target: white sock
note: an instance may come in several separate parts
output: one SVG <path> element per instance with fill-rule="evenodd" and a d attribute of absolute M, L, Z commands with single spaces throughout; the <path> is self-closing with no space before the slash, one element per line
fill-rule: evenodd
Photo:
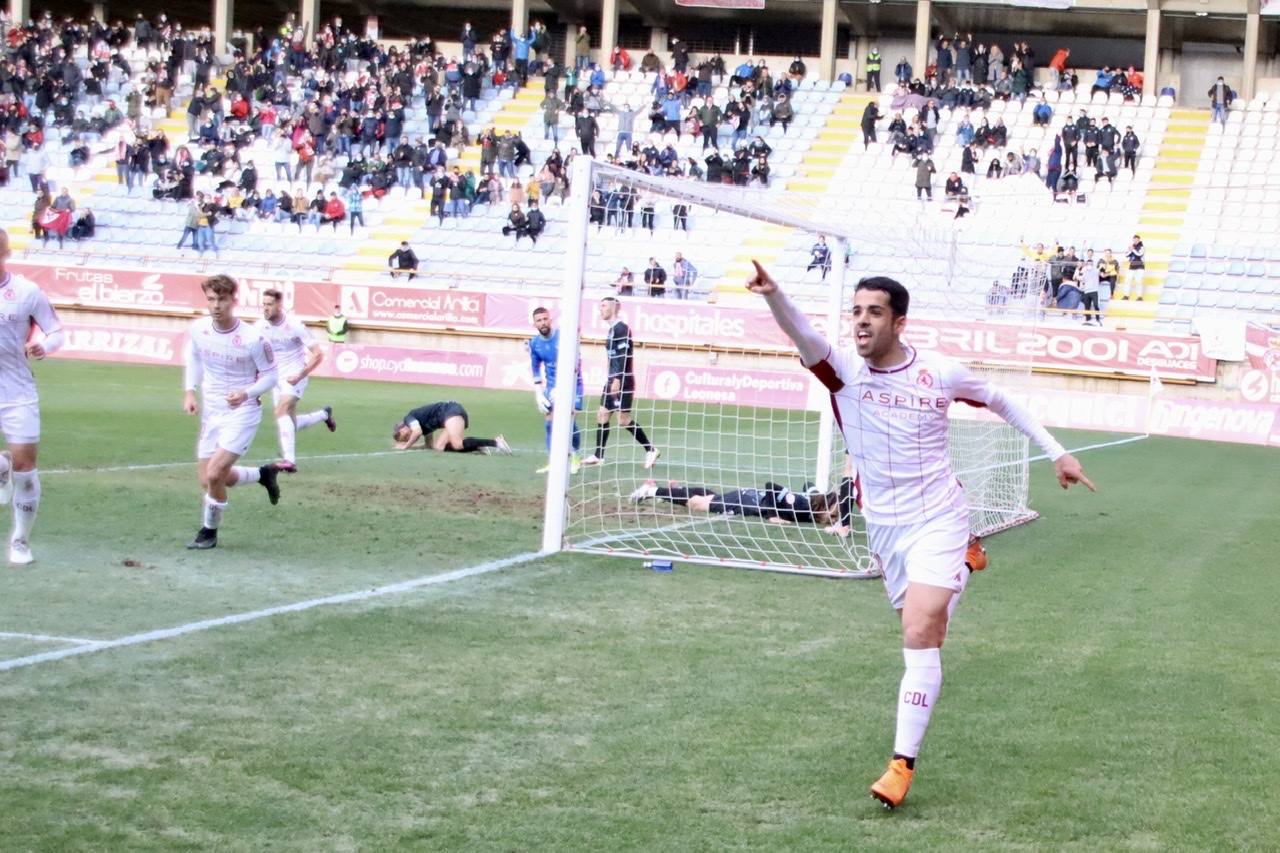
<path fill-rule="evenodd" d="M 239 466 L 233 466 L 232 471 L 238 476 L 234 483 L 229 484 L 229 487 L 239 486 L 254 483 L 258 483 L 260 479 L 260 473 L 259 469 L 255 467 Z"/>
<path fill-rule="evenodd" d="M 297 429 L 301 430 L 318 424 L 323 423 L 327 420 L 327 416 L 324 410 L 298 415 L 296 419 Z"/>
<path fill-rule="evenodd" d="M 917 756 L 942 684 L 940 649 L 904 649 L 905 670 L 898 696 L 897 723 L 894 748 L 894 754 L 913 758 Z"/>
<path fill-rule="evenodd" d="M 30 531 L 36 518 L 41 496 L 41 487 L 37 469 L 24 472 L 13 472 L 15 490 L 12 502 L 13 510 L 13 526 L 11 536 L 12 540 L 28 540 Z"/>
<path fill-rule="evenodd" d="M 296 455 L 295 449 L 296 445 L 296 429 L 293 418 L 287 414 L 277 418 L 277 429 L 282 459 L 294 463 Z"/>
<path fill-rule="evenodd" d="M 217 501 L 207 494 L 203 498 L 203 526 L 208 529 L 215 530 L 219 527 L 222 517 L 223 512 L 227 506 L 227 502 L 221 502 Z"/>

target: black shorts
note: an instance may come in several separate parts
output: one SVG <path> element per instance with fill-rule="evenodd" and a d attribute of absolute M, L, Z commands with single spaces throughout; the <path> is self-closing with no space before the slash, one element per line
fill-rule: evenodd
<path fill-rule="evenodd" d="M 761 517 L 763 513 L 761 503 L 762 495 L 759 489 L 750 488 L 728 491 L 722 494 L 718 494 L 709 502 L 708 513 L 752 517 Z"/>
<path fill-rule="evenodd" d="M 442 427 L 450 417 L 461 416 L 464 422 L 464 427 L 469 427 L 469 419 L 466 411 L 459 403 L 452 401 L 442 401 L 412 410 L 406 416 L 403 422 L 407 423 L 411 420 L 416 420 L 423 434 L 428 434 Z"/>
<path fill-rule="evenodd" d="M 629 413 L 632 409 L 634 397 L 634 388 L 624 387 L 618 394 L 611 394 L 606 386 L 602 394 L 601 406 L 611 412 L 620 411 Z"/>
<path fill-rule="evenodd" d="M 464 428 L 469 428 L 469 417 L 467 412 L 463 406 L 455 402 L 451 402 L 444 406 L 439 417 L 440 425 L 443 426 L 448 419 L 455 416 L 461 416 L 464 422 Z"/>

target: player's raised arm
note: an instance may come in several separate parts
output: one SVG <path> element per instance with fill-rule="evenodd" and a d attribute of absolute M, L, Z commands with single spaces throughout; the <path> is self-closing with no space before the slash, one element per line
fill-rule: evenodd
<path fill-rule="evenodd" d="M 1034 441 L 1054 463 L 1055 475 L 1064 490 L 1074 483 L 1082 483 L 1092 492 L 1097 490 L 1085 474 L 1082 466 L 1048 431 L 1026 408 L 997 386 L 962 365 L 955 365 L 956 375 L 953 379 L 953 398 L 960 401 L 984 406 Z"/>
<path fill-rule="evenodd" d="M 777 283 L 757 261 L 753 260 L 755 274 L 747 281 L 747 287 L 751 292 L 763 295 L 778 325 L 797 347 L 803 364 L 808 367 L 817 364 L 831 352 L 831 346 L 780 288 Z"/>

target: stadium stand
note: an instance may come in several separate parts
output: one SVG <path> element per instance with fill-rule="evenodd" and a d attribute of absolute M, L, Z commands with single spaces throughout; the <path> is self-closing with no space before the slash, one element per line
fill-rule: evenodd
<path fill-rule="evenodd" d="M 985 255 L 990 263 L 957 274 L 940 260 L 917 258 L 911 243 L 855 245 L 849 261 L 854 275 L 905 269 L 923 289 L 945 289 L 980 302 L 991 285 L 990 267 L 1017 270 L 1024 245 L 1039 242 L 1124 254 L 1131 234 L 1141 233 L 1147 248 L 1144 300 L 1110 300 L 1107 318 L 1128 324 L 1189 318 L 1200 308 L 1274 309 L 1280 261 L 1266 243 L 1280 216 L 1265 187 L 1275 175 L 1280 92 L 1235 102 L 1225 126 L 1210 125 L 1207 111 L 1175 107 L 1171 96 L 1142 95 L 1131 85 L 1104 91 L 1034 89 L 1026 101 L 979 95 L 975 106 L 954 106 L 955 90 L 933 82 L 876 96 L 809 75 L 794 82 L 787 122 L 770 121 L 769 106 L 753 105 L 748 128 L 740 134 L 726 115 L 718 139 L 730 175 L 734 142 L 766 152 L 767 179 L 740 170 L 742 193 L 757 203 L 788 197 L 854 220 L 956 222 L 960 250 Z M 168 185 L 144 167 L 145 186 L 121 184 L 116 151 L 141 136 L 164 135 L 151 169 L 191 157 L 198 165 L 211 147 L 187 137 L 205 119 L 184 109 L 193 96 L 194 68 L 184 62 L 175 80 L 172 117 L 149 96 L 147 114 L 96 133 L 48 132 L 46 179 L 54 193 L 68 187 L 80 210 L 91 209 L 97 223 L 93 239 L 81 243 L 31 240 L 31 198 L 21 174 L 0 191 L 0 218 L 14 233 L 13 247 L 32 260 L 217 268 L 235 275 L 285 274 L 359 282 L 386 276 L 387 258 L 405 239 L 418 251 L 429 284 L 554 287 L 565 235 L 562 164 L 585 142 L 568 107 L 558 110 L 558 141 L 546 138 L 543 78 L 534 74 L 523 87 L 484 71 L 474 101 L 456 115 L 466 129 L 444 140 L 447 170 L 480 186 L 457 206 L 447 185 L 440 206 L 431 200 L 430 169 L 416 161 L 412 186 L 403 186 L 404 172 L 386 165 L 387 180 L 361 178 L 363 201 L 349 195 L 348 159 L 335 131 L 326 140 L 280 142 L 254 124 L 268 105 L 257 97 L 238 117 L 224 77 L 213 81 L 220 143 L 235 143 L 237 164 L 193 175 L 188 188 L 208 200 L 217 251 L 177 246 L 193 209 L 187 197 L 154 199 Z M 651 255 L 664 263 L 681 251 L 700 269 L 694 297 L 733 299 L 753 257 L 778 267 L 804 298 L 825 299 L 823 271 L 812 264 L 812 237 L 755 222 L 745 231 L 692 204 L 684 212 L 669 199 L 653 210 L 651 234 L 645 198 L 612 199 L 605 193 L 590 250 L 588 273 L 596 287 L 609 287 L 623 266 L 642 271 Z M 597 154 L 608 157 L 616 148 L 620 108 L 636 109 L 633 160 L 662 157 L 666 173 L 696 178 L 706 169 L 704 140 L 691 126 L 699 97 L 680 99 L 678 136 L 661 116 L 668 74 L 632 69 L 601 70 L 594 86 L 588 64 L 575 86 L 553 87 L 566 102 L 595 117 Z M 1077 193 L 1052 193 L 1044 179 L 1063 125 L 1085 114 L 1140 139 L 1135 167 L 1095 178 L 1082 155 Z M 414 68 L 399 130 L 413 144 L 432 139 L 441 108 L 423 99 L 422 79 L 429 73 L 443 89 L 457 91 L 464 68 L 422 42 L 400 47 L 378 66 L 374 83 L 390 89 L 390 75 Z M 360 204 L 361 222 L 322 230 L 321 215 L 263 216 L 241 202 L 242 166 L 256 165 L 258 192 Z M 328 81 L 287 50 L 263 54 L 283 128 Z M 102 104 L 144 89 L 161 53 L 126 41 L 103 81 Z M 900 119 L 930 136 L 936 201 L 918 203 L 913 152 L 901 153 L 903 134 L 889 130 Z M 538 196 L 548 224 L 537 241 L 501 237 L 512 204 Z M 743 91 L 735 75 L 744 57 L 732 57 L 703 90 L 723 109 Z M 519 138 L 520 165 L 485 197 L 486 178 L 508 132 Z M 362 85 L 369 71 L 367 51 L 336 70 L 331 89 Z M 306 180 L 276 180 L 282 143 L 291 167 L 301 173 L 300 152 L 313 146 L 318 156 Z M 969 158 L 965 122 L 1000 133 Z M 879 108 L 878 141 L 861 145 L 865 111 L 872 102 Z M 90 72 L 96 49 L 89 38 L 76 52 L 75 64 Z M 941 185 L 954 172 L 965 182 L 964 194 L 946 199 Z M 72 167 L 68 158 L 83 138 L 90 146 L 89 162 Z M 1044 122 L 1033 115 L 1041 94 L 1053 116 Z M 941 104 L 935 119 L 927 119 L 926 96 Z M 374 147 L 390 159 L 395 139 Z M 1017 234 L 1011 234 L 1009 212 L 1017 210 Z M 395 106 L 376 102 L 385 119 Z M 375 47 L 346 34 L 347 43 Z"/>

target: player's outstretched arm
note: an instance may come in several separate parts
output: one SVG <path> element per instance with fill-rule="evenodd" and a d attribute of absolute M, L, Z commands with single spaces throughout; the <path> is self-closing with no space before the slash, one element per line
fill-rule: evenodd
<path fill-rule="evenodd" d="M 1084 485 L 1092 492 L 1097 492 L 1096 487 L 1085 474 L 1083 467 L 1070 453 L 1065 453 L 1054 461 L 1055 474 L 1062 488 L 1066 489 L 1072 484 L 1079 483 Z"/>
<path fill-rule="evenodd" d="M 747 283 L 747 289 L 764 297 L 779 327 L 796 345 L 804 365 L 811 366 L 826 358 L 831 350 L 830 345 L 779 287 L 776 281 L 757 261 L 752 260 L 755 272 Z"/>

